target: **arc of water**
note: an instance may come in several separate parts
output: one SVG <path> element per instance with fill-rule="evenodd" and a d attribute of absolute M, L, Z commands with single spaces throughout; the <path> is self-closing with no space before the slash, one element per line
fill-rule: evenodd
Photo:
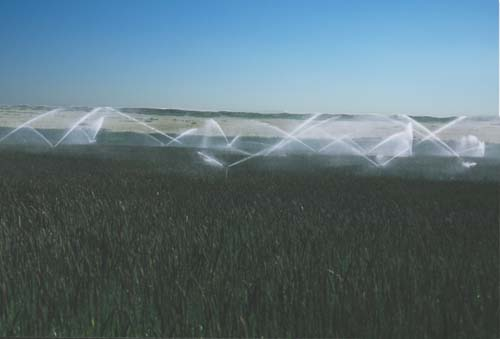
<path fill-rule="evenodd" d="M 365 153 L 369 154 L 371 153 L 385 144 L 399 137 L 404 133 L 407 132 L 410 136 L 409 145 L 403 152 L 397 153 L 400 155 L 404 154 L 405 152 L 410 151 L 411 155 L 412 147 L 413 136 L 412 131 L 412 126 L 410 122 L 406 127 L 405 131 L 393 134 L 380 142 L 374 146 L 368 151 Z"/>
<path fill-rule="evenodd" d="M 227 146 L 230 147 L 234 147 L 231 145 L 233 145 L 235 141 L 237 141 L 240 137 L 240 135 L 236 135 L 238 136 L 235 136 Z"/>
<path fill-rule="evenodd" d="M 302 124 L 295 128 L 290 134 L 294 135 L 310 123 L 314 121 L 317 117 L 321 115 L 321 114 L 316 113 L 309 118 L 305 120 Z"/>
<path fill-rule="evenodd" d="M 180 134 L 172 140 L 168 142 L 165 146 L 168 146 L 174 142 L 178 142 L 182 144 L 183 143 L 178 140 L 185 136 L 190 134 L 197 130 L 197 128 L 193 128 L 185 131 Z"/>
<path fill-rule="evenodd" d="M 96 138 L 103 124 L 104 120 L 104 116 L 102 117 L 100 117 L 95 124 L 96 126 L 95 131 L 92 133 L 87 130 L 89 128 L 81 127 L 80 129 L 87 139 L 88 142 L 90 143 L 94 143 L 96 140 Z"/>
<path fill-rule="evenodd" d="M 273 151 L 279 148 L 283 147 L 287 144 L 292 140 L 297 141 L 313 151 L 313 153 L 317 151 L 294 136 L 317 118 L 321 114 L 313 114 L 310 118 L 306 119 L 303 123 L 296 127 L 292 132 L 288 133 L 274 125 L 265 122 L 259 121 L 259 123 L 265 124 L 276 130 L 277 130 L 286 135 L 288 137 L 282 140 L 272 147 L 266 155 L 270 154 Z"/>
<path fill-rule="evenodd" d="M 382 166 L 386 166 L 388 164 L 396 158 L 402 155 L 406 150 L 403 150 L 386 161 L 381 164 Z M 445 129 L 451 126 L 453 122 L 444 126 L 433 132 L 436 134 Z M 456 154 L 458 155 L 456 156 L 460 158 L 460 155 Z M 451 148 L 449 149 L 456 153 L 457 152 L 453 151 Z M 414 131 L 413 127 L 412 129 L 412 133 Z M 419 133 L 421 135 L 423 135 L 423 133 Z M 449 147 L 446 143 L 445 145 Z M 416 144 L 420 144 L 420 142 Z M 458 122 L 457 120 L 455 123 Z M 460 120 L 462 120 L 461 118 Z M 418 133 L 418 131 L 416 132 Z M 431 136 L 430 138 L 432 138 Z"/>
<path fill-rule="evenodd" d="M 311 125 L 304 129 L 297 132 L 297 135 L 300 135 L 309 131 L 312 129 L 314 129 L 320 127 L 320 126 L 333 120 L 337 120 L 339 118 L 338 116 L 334 116 L 334 117 L 329 118 L 321 121 L 315 124 Z"/>
<path fill-rule="evenodd" d="M 84 128 L 79 129 L 81 130 L 87 139 L 87 140 L 90 144 L 93 140 L 92 140 L 90 135 L 88 133 Z"/>
<path fill-rule="evenodd" d="M 406 149 L 402 151 L 397 153 L 397 154 L 393 156 L 384 162 L 380 164 L 383 168 L 384 167 L 396 158 L 400 157 L 403 154 L 408 150 Z"/>
<path fill-rule="evenodd" d="M 30 126 L 27 126 L 23 128 L 26 128 L 31 130 L 37 135 L 52 148 L 55 146 L 41 133 L 36 129 Z"/>
<path fill-rule="evenodd" d="M 242 150 L 238 148 L 233 147 L 229 147 L 229 149 L 237 153 L 238 153 L 249 156 L 249 155 L 253 155 L 252 154 L 246 151 Z"/>
<path fill-rule="evenodd" d="M 406 149 L 402 151 L 397 153 L 397 154 L 393 156 L 384 162 L 380 164 L 383 168 L 384 167 L 394 160 L 395 159 L 399 157 L 407 151 L 407 149 Z"/>
<path fill-rule="evenodd" d="M 335 116 L 321 121 L 315 124 L 309 125 L 308 127 L 298 131 L 296 135 L 299 136 L 313 129 L 319 128 L 322 125 L 333 120 L 337 120 L 339 116 Z M 280 146 L 283 147 L 285 146 L 293 140 L 289 139 L 284 141 L 283 145 Z M 313 149 L 314 152 L 318 152 L 318 150 Z M 319 114 L 316 115 L 316 116 L 317 117 Z"/>
<path fill-rule="evenodd" d="M 21 129 L 42 118 L 51 114 L 58 113 L 56 112 L 62 111 L 62 108 L 59 108 L 52 110 L 39 115 L 25 122 L 18 126 L 1 138 L 0 137 L 0 142 L 1 142 L 13 134 L 17 132 Z"/>
<path fill-rule="evenodd" d="M 101 129 L 103 125 L 105 116 L 101 117 L 100 117 L 96 125 L 96 129 L 92 136 L 92 141 L 95 141 L 97 136 Z"/>
<path fill-rule="evenodd" d="M 233 138 L 226 146 L 228 148 L 238 153 L 240 153 L 246 155 L 252 155 L 252 154 L 246 151 L 240 149 L 233 146 L 234 142 L 238 140 L 240 137 L 240 135 L 238 135 L 234 137 Z"/>
<path fill-rule="evenodd" d="M 433 131 L 432 130 L 432 135 L 435 136 L 444 130 L 445 130 L 466 118 L 466 116 L 461 116 L 448 123 Z M 428 135 L 425 137 L 416 144 L 418 145 L 432 137 Z"/>
<path fill-rule="evenodd" d="M 215 166 L 222 167 L 226 167 L 221 162 L 214 158 L 207 155 L 203 153 L 198 151 L 197 153 L 201 156 L 204 161 L 210 164 L 217 165 Z"/>
<path fill-rule="evenodd" d="M 164 146 L 165 145 L 162 141 L 150 134 L 146 134 L 147 136 L 148 137 L 159 144 L 160 146 Z"/>
<path fill-rule="evenodd" d="M 363 152 L 364 150 L 355 142 L 350 139 L 344 139 L 348 136 L 343 136 L 339 138 L 334 137 L 329 135 L 329 138 L 332 139 L 332 142 L 322 148 L 319 152 L 331 146 L 336 143 L 341 143 L 345 145 L 374 166 L 379 167 L 379 164 L 374 161 L 367 156 Z M 268 147 L 254 154 L 230 164 L 227 167 L 229 168 L 240 164 L 257 157 L 263 155 L 267 155 L 266 152 L 268 152 Z"/>
<path fill-rule="evenodd" d="M 331 139 L 332 139 L 332 142 L 331 142 L 320 149 L 318 152 L 322 153 L 321 152 L 337 143 L 340 143 L 346 146 L 364 159 L 376 167 L 379 167 L 379 164 L 374 161 L 367 156 L 363 148 L 349 137 L 346 135 L 337 138 L 330 135 L 327 136 Z"/>
<path fill-rule="evenodd" d="M 379 167 L 378 163 L 369 158 L 364 150 L 360 145 L 355 142 L 350 138 L 344 140 L 341 142 L 349 147 L 360 156 L 367 161 L 376 167 Z"/>
<path fill-rule="evenodd" d="M 237 161 L 232 163 L 227 166 L 229 168 L 240 164 L 250 160 L 259 156 L 267 155 L 273 151 L 273 148 L 279 147 L 283 140 L 274 145 L 263 149 L 257 152 Z M 299 131 L 317 118 L 321 114 L 315 114 L 293 130 L 292 133 L 288 133 L 277 127 L 268 123 L 260 121 L 256 121 L 259 123 L 265 125 L 278 131 L 283 134 L 290 134 L 295 133 Z M 306 147 L 310 149 L 314 152 L 317 152 L 308 145 L 293 136 L 291 136 Z M 331 119 L 326 119 L 329 120 Z"/>
<path fill-rule="evenodd" d="M 231 167 L 236 166 L 259 156 L 266 155 L 268 154 L 266 154 L 269 150 L 270 149 L 266 148 L 262 150 L 245 158 L 241 159 L 230 164 L 226 167 Z M 328 145 L 327 144 L 328 147 L 333 145 L 334 143 L 341 142 L 345 144 L 348 147 L 352 149 L 358 154 L 362 156 L 368 161 L 376 166 L 378 165 L 372 160 L 366 156 L 358 149 L 353 145 L 350 145 L 344 142 L 343 140 L 335 138 L 330 136 L 331 139 L 335 140 Z M 323 147 L 324 150 L 327 147 Z M 356 146 L 357 144 L 353 142 Z"/>
<path fill-rule="evenodd" d="M 209 119 L 209 122 L 215 126 L 223 136 L 226 142 L 226 146 L 229 142 L 228 139 L 222 128 L 219 123 L 215 120 L 213 119 Z"/>
<path fill-rule="evenodd" d="M 110 107 L 107 107 L 102 109 L 106 109 L 106 114 L 108 115 L 111 113 L 123 116 L 126 118 L 138 123 L 147 127 L 156 131 L 156 129 L 133 118 L 115 109 Z M 164 146 L 165 144 L 160 140 L 154 136 L 146 132 L 146 136 L 159 144 L 159 145 Z M 94 141 L 97 135 L 100 130 L 100 127 L 95 134 L 94 139 Z M 103 120 L 99 125 L 102 127 L 103 121 L 104 121 L 104 117 L 102 117 Z M 165 135 L 167 137 L 172 138 L 171 136 Z M 164 133 L 160 131 L 159 131 L 162 135 Z"/>
<path fill-rule="evenodd" d="M 227 166 L 229 168 L 240 164 L 257 157 L 263 155 L 264 155 L 267 150 L 267 148 L 256 153 L 232 163 Z"/>
<path fill-rule="evenodd" d="M 157 133 L 169 139 L 174 142 L 181 144 L 181 142 L 177 140 L 173 137 L 159 130 L 154 127 L 147 124 L 135 118 L 116 109 L 112 108 L 109 109 L 114 113 L 133 121 Z M 160 141 L 161 144 L 164 145 L 163 142 Z M 155 140 L 159 141 L 156 137 Z"/>
<path fill-rule="evenodd" d="M 67 132 L 55 143 L 54 147 L 56 147 L 64 141 L 79 125 L 90 117 L 103 109 L 102 107 L 99 107 L 95 108 L 86 114 L 73 124 Z"/>
<path fill-rule="evenodd" d="M 411 133 L 410 142 L 409 146 L 396 154 L 384 162 L 379 164 L 380 166 L 384 167 L 396 158 L 401 156 L 405 153 L 409 151 L 412 152 L 409 154 L 413 154 L 413 130 L 414 132 L 413 126 L 410 122 L 406 127 L 407 131 Z M 368 153 L 372 152 L 375 149 L 385 142 L 383 141 L 371 149 Z M 400 133 L 396 133 L 388 138 L 388 139 L 394 136 L 395 137 L 401 135 Z"/>
<path fill-rule="evenodd" d="M 318 152 L 319 153 L 320 153 L 329 148 L 335 144 L 342 142 L 343 142 L 343 139 L 347 137 L 347 136 L 344 136 L 344 135 L 337 138 L 333 137 L 330 138 L 334 139 L 326 145 L 319 149 Z"/>
<path fill-rule="evenodd" d="M 267 151 L 266 155 L 268 155 L 274 151 L 280 148 L 285 146 L 284 140 L 286 140 L 290 139 L 299 143 L 314 152 L 316 152 L 316 150 L 299 139 L 292 133 L 288 133 L 280 128 L 276 126 L 270 124 L 266 122 L 259 122 L 277 131 L 282 134 L 286 137 L 285 139 L 280 141 L 276 144 L 270 147 Z"/>
<path fill-rule="evenodd" d="M 424 137 L 428 137 L 429 138 L 425 140 L 431 140 L 434 142 L 439 144 L 443 148 L 447 151 L 453 156 L 460 158 L 460 155 L 447 144 L 438 137 L 431 131 L 426 127 L 420 123 L 410 117 L 406 115 L 402 116 L 407 119 L 414 125 L 418 127 L 424 131 L 425 133 L 420 132 L 418 129 L 414 129 L 417 133 Z M 443 130 L 441 127 L 441 131 Z"/>
<path fill-rule="evenodd" d="M 228 168 L 230 168 L 245 162 L 249 160 L 258 156 L 259 156 L 258 154 L 254 154 L 254 155 L 249 156 L 245 158 L 239 160 L 235 162 L 228 165 Z"/>

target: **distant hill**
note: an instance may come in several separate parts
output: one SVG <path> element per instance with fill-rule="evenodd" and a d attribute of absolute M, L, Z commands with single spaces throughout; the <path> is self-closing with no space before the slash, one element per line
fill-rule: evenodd
<path fill-rule="evenodd" d="M 126 107 L 124 108 L 120 108 L 121 111 L 127 113 L 131 113 L 152 115 L 173 116 L 187 116 L 205 118 L 226 117 L 241 118 L 252 119 L 273 118 L 302 120 L 308 118 L 312 114 L 273 113 L 266 113 L 244 112 L 220 111 L 201 111 L 193 110 L 171 109 L 149 108 L 130 108 Z"/>

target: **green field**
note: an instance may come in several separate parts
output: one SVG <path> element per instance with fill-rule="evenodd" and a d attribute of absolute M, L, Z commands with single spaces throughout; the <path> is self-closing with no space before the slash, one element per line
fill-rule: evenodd
<path fill-rule="evenodd" d="M 0 335 L 41 336 L 328 337 L 393 338 L 494 338 L 499 336 L 499 184 L 493 181 L 441 180 L 351 174 L 350 168 L 316 168 L 301 160 L 293 171 L 277 171 L 271 166 L 243 167 L 226 177 L 222 172 L 198 165 L 182 172 L 196 158 L 186 150 L 173 150 L 150 157 L 138 148 L 109 156 L 96 151 L 78 155 L 62 152 L 31 153 L 8 150 L 0 151 Z"/>

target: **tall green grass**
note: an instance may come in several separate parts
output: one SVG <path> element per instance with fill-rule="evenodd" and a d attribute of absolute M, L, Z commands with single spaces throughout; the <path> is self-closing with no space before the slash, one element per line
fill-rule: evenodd
<path fill-rule="evenodd" d="M 405 338 L 486 338 L 498 336 L 499 316 L 499 205 L 498 186 L 489 183 L 438 182 L 379 177 L 369 178 L 350 176 L 335 170 L 301 173 L 249 172 L 226 179 L 222 176 L 190 176 L 149 170 L 148 163 L 45 155 L 2 154 L 0 161 L 0 335 L 52 336 L 328 337 Z"/>

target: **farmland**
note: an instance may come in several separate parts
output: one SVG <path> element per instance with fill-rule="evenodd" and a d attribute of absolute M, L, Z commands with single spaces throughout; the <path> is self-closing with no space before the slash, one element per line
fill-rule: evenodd
<path fill-rule="evenodd" d="M 196 158 L 187 150 L 170 149 L 168 154 L 149 156 L 140 148 L 118 150 L 111 156 L 93 150 L 77 155 L 65 151 L 39 153 L 1 149 L 0 154 L 0 335 L 41 336 L 124 336 L 263 337 L 493 338 L 499 336 L 499 184 L 490 177 L 479 180 L 439 180 L 414 176 L 356 175 L 347 167 L 307 166 L 314 160 L 296 161 L 294 170 L 278 171 L 271 166 L 245 166 L 228 175 L 206 166 L 190 166 Z"/>

